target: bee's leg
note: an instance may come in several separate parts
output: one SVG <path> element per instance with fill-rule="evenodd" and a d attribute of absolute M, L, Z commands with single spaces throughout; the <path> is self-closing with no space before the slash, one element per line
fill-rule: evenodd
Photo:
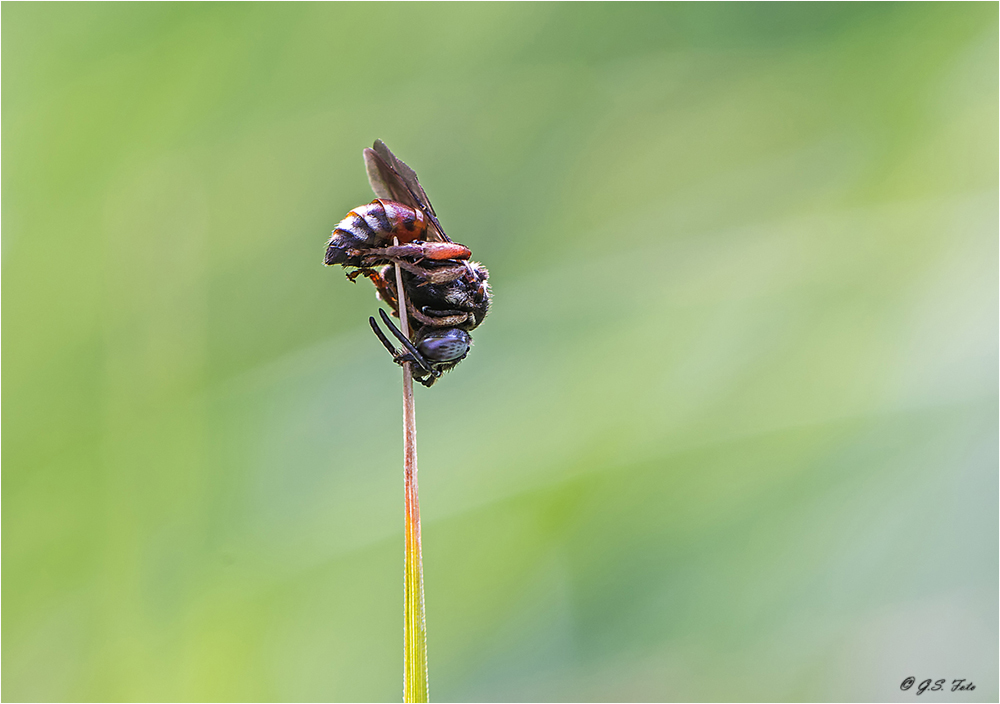
<path fill-rule="evenodd" d="M 415 241 L 405 244 L 347 250 L 353 256 L 378 256 L 384 258 L 398 259 L 407 258 L 415 260 L 448 261 L 455 261 L 468 260 L 471 256 L 471 251 L 463 245 L 454 243 L 432 242 L 419 242 Z"/>
<path fill-rule="evenodd" d="M 439 375 L 432 374 L 426 377 L 422 378 L 415 375 L 414 378 L 420 383 L 429 389 L 434 384 L 437 379 Z"/>
<path fill-rule="evenodd" d="M 424 258 L 424 252 L 422 246 L 411 244 L 374 247 L 358 250 L 361 256 L 365 258 L 378 258 L 382 260 L 392 259 L 407 258 L 415 260 Z"/>
<path fill-rule="evenodd" d="M 416 381 L 427 387 L 431 387 L 439 374 L 441 373 L 434 373 L 423 369 L 415 365 L 411 367 L 412 371 L 412 378 Z"/>
<path fill-rule="evenodd" d="M 360 276 L 365 276 L 369 278 L 378 275 L 378 271 L 366 266 L 360 266 L 353 271 L 345 273 L 347 277 L 352 283 Z"/>
<path fill-rule="evenodd" d="M 445 283 L 457 280 L 463 276 L 467 270 L 465 266 L 425 266 L 398 256 L 387 255 L 385 250 L 403 249 L 404 245 L 396 248 L 379 248 L 366 250 L 361 261 L 366 268 L 379 264 L 397 264 L 402 268 L 414 274 L 422 280 L 418 285 L 425 283 Z"/>
<path fill-rule="evenodd" d="M 407 244 L 383 247 L 378 249 L 386 256 L 395 258 L 408 257 L 437 261 L 458 260 L 468 260 L 471 256 L 471 251 L 463 245 L 451 242 L 412 242 Z"/>
<path fill-rule="evenodd" d="M 383 272 L 378 272 L 368 277 L 375 286 L 376 290 L 377 298 L 388 304 L 392 308 L 393 314 L 398 315 L 398 302 L 395 287 L 395 280 L 391 281 L 385 277 Z"/>
<path fill-rule="evenodd" d="M 380 249 L 367 250 L 362 260 L 364 266 L 369 267 L 378 266 L 386 264 L 398 264 L 403 268 L 418 276 L 425 276 L 427 269 L 408 260 L 384 255 Z"/>
<path fill-rule="evenodd" d="M 407 262 L 399 261 L 400 266 L 410 271 L 424 280 L 416 285 L 422 285 L 426 283 L 438 284 L 451 282 L 459 279 L 466 274 L 466 266 L 450 266 L 430 267 L 415 265 L 407 265 Z M 395 259 L 392 263 L 397 263 Z"/>
<path fill-rule="evenodd" d="M 439 317 L 428 316 L 422 311 L 417 309 L 408 298 L 406 302 L 408 313 L 421 323 L 435 327 L 453 327 L 461 324 L 467 321 L 470 317 L 468 313 L 458 312 L 454 315 Z"/>

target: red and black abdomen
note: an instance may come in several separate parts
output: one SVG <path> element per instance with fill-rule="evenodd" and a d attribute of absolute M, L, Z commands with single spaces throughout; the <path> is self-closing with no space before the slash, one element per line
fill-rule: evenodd
<path fill-rule="evenodd" d="M 427 229 L 427 220 L 422 211 L 394 201 L 376 199 L 371 203 L 352 210 L 334 229 L 326 251 L 325 265 L 343 264 L 350 266 L 361 266 L 361 251 L 391 245 L 395 236 L 401 245 L 422 239 Z"/>

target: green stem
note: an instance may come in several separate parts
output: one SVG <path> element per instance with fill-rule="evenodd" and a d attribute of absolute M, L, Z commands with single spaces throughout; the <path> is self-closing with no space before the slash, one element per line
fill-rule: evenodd
<path fill-rule="evenodd" d="M 404 702 L 428 702 L 428 685 L 426 629 L 421 548 L 417 469 L 416 435 L 412 372 L 410 364 L 406 362 L 403 367 L 404 486 L 405 500 L 404 612 Z M 397 296 L 402 332 L 409 338 L 408 317 L 400 267 L 396 265 Z"/>

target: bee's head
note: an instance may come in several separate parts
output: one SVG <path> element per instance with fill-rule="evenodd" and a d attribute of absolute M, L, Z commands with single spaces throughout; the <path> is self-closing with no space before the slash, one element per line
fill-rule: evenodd
<path fill-rule="evenodd" d="M 465 331 L 458 328 L 425 328 L 426 332 L 422 331 L 415 345 L 419 352 L 430 362 L 458 362 L 466 356 L 471 346 L 471 336 Z"/>

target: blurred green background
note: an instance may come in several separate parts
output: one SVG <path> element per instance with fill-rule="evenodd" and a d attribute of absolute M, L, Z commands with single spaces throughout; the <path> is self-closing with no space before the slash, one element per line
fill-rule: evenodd
<path fill-rule="evenodd" d="M 943 702 L 998 699 L 998 8 L 996 4 L 767 5 L 4 4 L 2 11 L 3 151 L 3 700 L 399 700 L 402 668 L 402 517 L 400 376 L 368 329 L 374 291 L 320 265 L 329 231 L 353 207 L 371 200 L 360 150 L 379 137 L 418 171 L 448 232 L 490 268 L 496 303 L 469 358 L 432 390 L 417 389 L 431 696 L 437 700 L 914 700 L 898 686 L 906 676 L 973 680 L 976 691 L 920 697 Z"/>

